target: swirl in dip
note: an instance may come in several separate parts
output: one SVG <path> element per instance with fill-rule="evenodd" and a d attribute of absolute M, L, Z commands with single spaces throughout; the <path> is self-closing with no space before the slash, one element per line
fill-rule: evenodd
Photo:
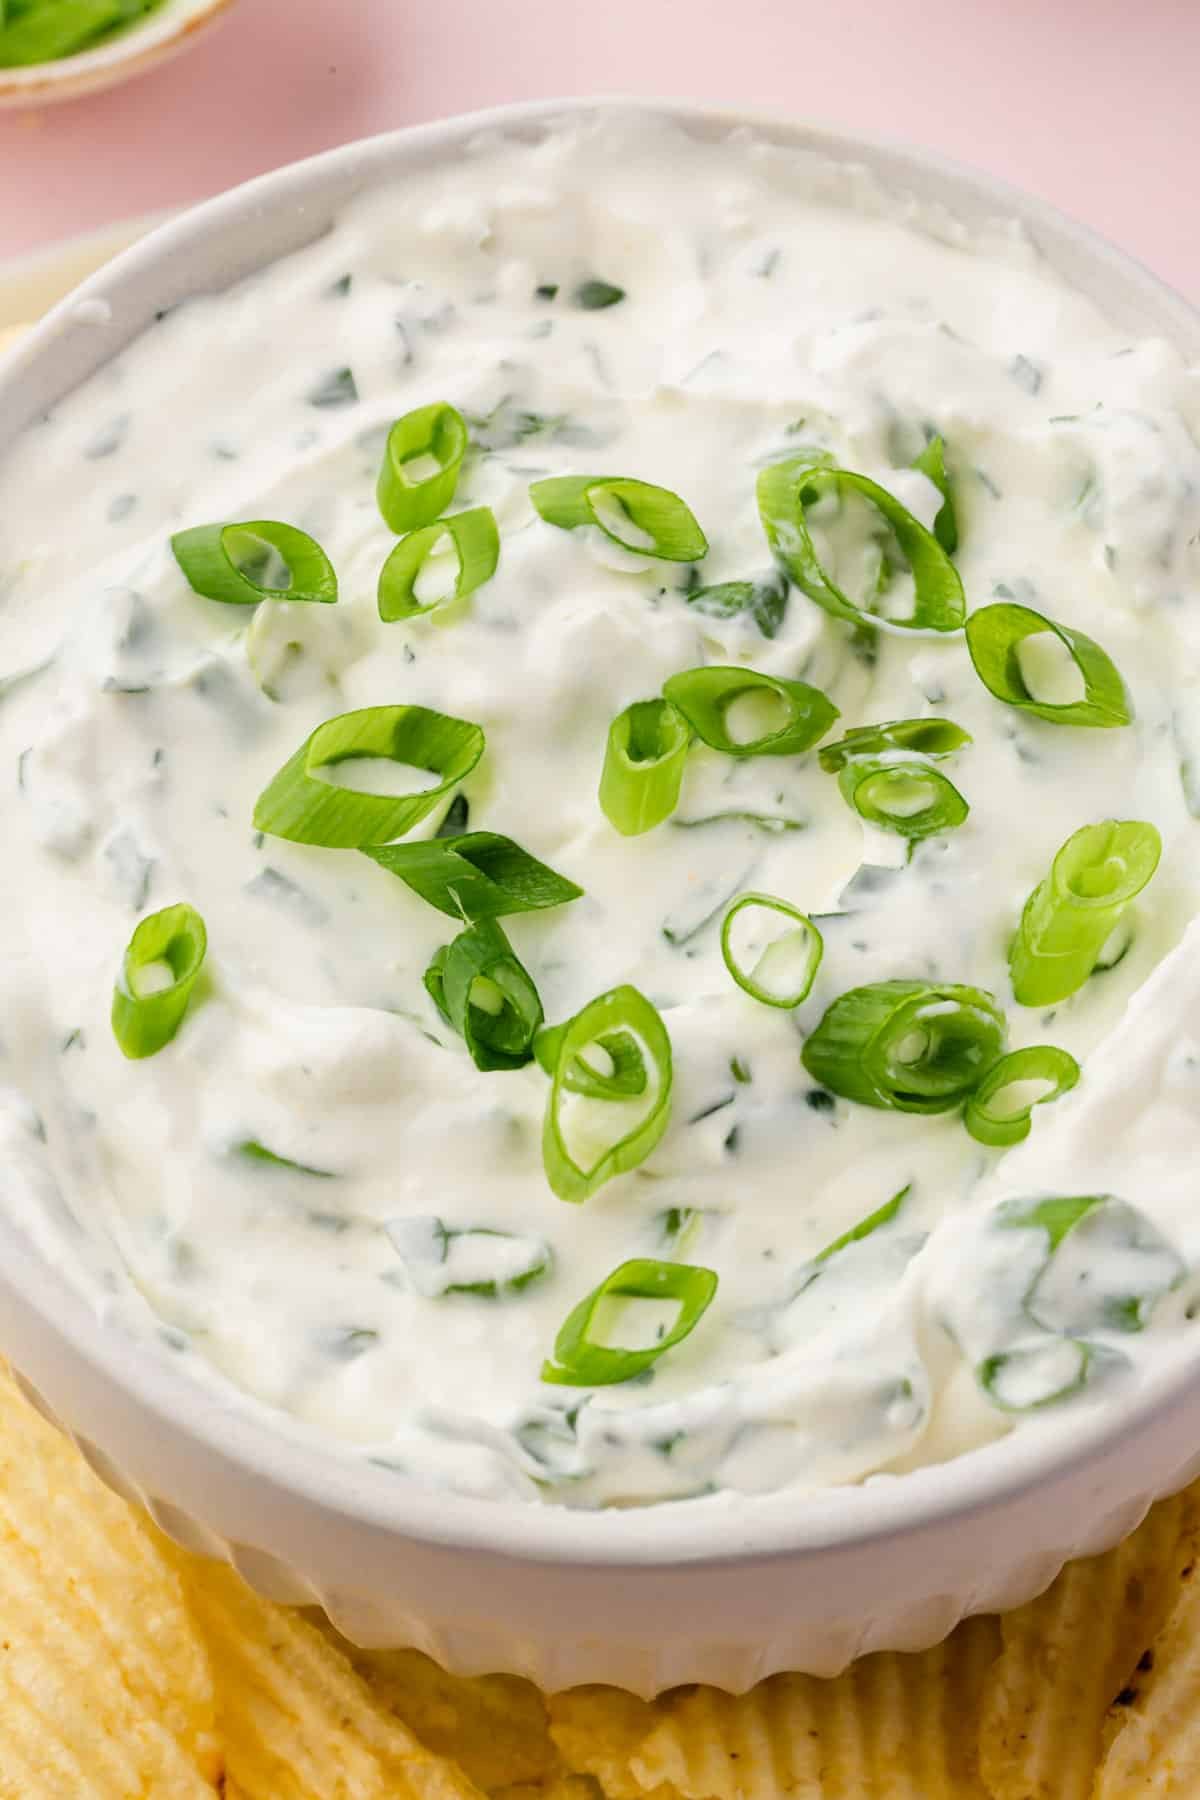
<path fill-rule="evenodd" d="M 0 1144 L 3 1203 L 123 1330 L 145 1334 L 285 1428 L 459 1491 L 589 1506 L 843 1482 L 915 1466 L 1094 1407 L 1187 1327 L 1200 1234 L 1190 1171 L 1200 1146 L 1200 949 L 1184 937 L 1200 891 L 1197 570 L 1200 494 L 1195 385 L 1168 344 L 1130 341 L 1057 278 L 1015 227 L 978 238 L 843 171 L 741 134 L 706 143 L 640 118 L 603 115 L 529 143 L 487 138 L 459 161 L 358 201 L 320 241 L 232 288 L 174 309 L 8 449 L 0 468 L 0 768 L 5 769 Z M 320 724 L 353 711 L 414 705 L 479 727 L 487 746 L 402 842 L 500 833 L 583 893 L 495 920 L 552 1027 L 611 990 L 633 987 L 670 1038 L 671 1079 L 636 1035 L 644 1098 L 564 1097 L 554 1039 L 481 1069 L 423 980 L 435 953 L 468 928 L 359 846 L 301 842 L 254 826 L 256 802 Z M 724 715 L 733 751 L 692 738 L 653 828 L 625 835 L 598 799 L 612 721 L 705 664 L 809 684 L 841 717 L 799 751 L 743 754 L 780 723 L 769 692 L 744 696 Z M 470 441 L 447 512 L 491 508 L 500 535 L 496 570 L 465 598 L 440 603 L 449 539 L 422 569 L 412 616 L 380 618 L 376 583 L 396 540 L 375 489 L 391 423 L 438 402 L 459 410 Z M 822 1061 L 818 1028 L 848 991 L 902 980 L 925 999 L 891 1066 L 941 1078 L 937 1032 L 962 986 L 991 998 L 978 1053 L 949 1041 L 952 1099 L 938 1111 L 863 1100 L 863 1042 Z M 968 609 L 1023 608 L 1099 645 L 1119 716 L 1084 720 L 1086 671 L 1059 634 L 999 652 L 1009 695 L 984 685 L 960 622 L 910 629 L 920 545 L 946 537 L 928 448 L 941 440 L 959 541 L 938 551 Z M 235 605 L 194 592 L 171 538 L 204 524 L 267 520 L 307 532 L 337 571 L 338 600 Z M 184 901 L 204 920 L 208 955 L 179 1027 L 153 1055 L 124 1057 L 109 1019 L 124 951 L 139 920 Z M 1158 830 L 1162 861 L 1089 951 L 1062 908 L 1035 930 L 1022 910 L 1073 833 L 1112 819 Z M 805 999 L 772 1005 L 732 979 L 721 924 L 745 892 L 778 899 L 813 921 L 824 953 Z M 962 1105 L 1003 1051 L 1049 1044 L 1082 1075 L 1012 1150 L 966 1130 Z M 531 503 L 533 483 L 580 474 L 652 483 L 687 503 L 708 553 L 675 558 L 616 501 L 568 529 Z M 632 1161 L 580 1200 L 551 1187 L 543 1121 L 556 1093 L 569 1127 L 617 1139 L 660 1107 Z M 655 1269 L 651 1297 L 599 1306 L 587 1342 L 627 1352 L 598 1383 L 559 1338 L 572 1309 L 631 1260 Z M 897 501 L 907 540 L 856 486 L 817 475 L 769 542 L 755 489 L 774 466 L 852 472 Z M 858 727 L 937 718 L 960 728 L 951 753 L 907 757 L 891 745 L 818 759 Z M 712 1273 L 689 1334 L 660 1349 L 680 1307 L 665 1265 Z M 413 771 L 359 761 L 323 778 L 377 794 L 412 791 Z M 798 574 L 796 523 L 858 618 L 837 615 Z M 900 765 L 891 820 L 864 823 L 856 782 Z M 929 769 L 965 802 L 927 834 L 913 827 Z M 1038 975 L 1014 995 L 1021 931 L 1039 969 L 1084 957 L 1065 996 Z M 1082 873 L 1082 900 L 1102 902 L 1126 865 L 1103 850 Z M 758 942 L 733 960 L 767 980 Z"/>

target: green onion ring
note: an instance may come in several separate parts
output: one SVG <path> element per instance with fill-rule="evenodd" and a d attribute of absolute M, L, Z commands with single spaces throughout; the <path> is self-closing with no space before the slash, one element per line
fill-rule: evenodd
<path fill-rule="evenodd" d="M 945 632 L 961 630 L 967 613 L 961 580 L 943 545 L 892 495 L 868 477 L 818 461 L 807 455 L 772 464 L 760 472 L 757 487 L 760 516 L 772 550 L 794 583 L 828 613 L 860 627 Z M 813 543 L 806 518 L 806 509 L 829 491 L 854 491 L 876 508 L 891 529 L 914 577 L 914 612 L 907 620 L 888 620 L 861 608 L 834 582 L 821 563 Z"/>
<path fill-rule="evenodd" d="M 822 935 L 809 917 L 787 902 L 763 893 L 749 892 L 740 896 L 727 911 L 721 927 L 721 951 L 726 968 L 736 984 L 755 1000 L 778 1009 L 791 1009 L 799 1005 L 811 990 L 819 968 L 824 948 Z M 751 969 L 742 968 L 733 948 L 732 935 L 736 919 L 746 908 L 774 912 L 794 922 L 792 927 L 766 946 Z M 795 986 L 785 993 L 772 990 L 763 979 L 764 966 L 775 953 L 798 939 L 803 943 L 805 960 Z"/>
<path fill-rule="evenodd" d="M 453 500 L 469 441 L 467 425 L 458 409 L 440 401 L 411 411 L 394 422 L 390 429 L 377 482 L 377 502 L 384 521 L 396 533 L 405 533 L 435 522 Z M 406 471 L 416 460 L 431 457 L 439 469 L 413 479 Z"/>
<path fill-rule="evenodd" d="M 944 440 L 939 436 L 934 436 L 912 466 L 927 477 L 942 495 L 942 504 L 933 521 L 933 532 L 939 543 L 948 555 L 953 555 L 959 545 L 959 536 L 956 511 L 951 483 L 946 469 Z"/>
<path fill-rule="evenodd" d="M 632 552 L 668 561 L 694 562 L 704 558 L 708 548 L 706 537 L 684 500 L 669 490 L 630 478 L 603 476 L 566 476 L 534 481 L 529 490 L 531 502 L 545 521 L 565 530 L 594 525 L 613 542 Z M 626 536 L 620 528 L 622 516 L 628 521 Z"/>
<path fill-rule="evenodd" d="M 555 1042 L 557 1051 L 543 1127 L 543 1163 L 551 1189 L 562 1200 L 581 1203 L 612 1177 L 636 1168 L 660 1141 L 669 1123 L 673 1075 L 670 1039 L 657 1009 L 632 986 L 622 986 L 598 996 L 573 1017 Z M 629 1126 L 598 1152 L 591 1164 L 581 1164 L 570 1152 L 563 1131 L 563 1115 L 567 1095 L 574 1092 L 582 1098 L 577 1079 L 579 1064 L 587 1066 L 586 1052 L 597 1043 L 603 1046 L 617 1033 L 630 1034 L 653 1077 L 653 1087 Z M 614 1119 L 614 1130 L 627 1124 L 629 1101 L 610 1099 L 606 1103 L 619 1109 Z"/>
<path fill-rule="evenodd" d="M 915 841 L 948 831 L 962 825 L 969 813 L 969 805 L 957 788 L 932 764 L 913 758 L 897 757 L 894 761 L 881 758 L 852 759 L 844 763 L 838 775 L 838 786 L 844 798 L 865 822 Z M 910 804 L 924 797 L 922 805 Z"/>
<path fill-rule="evenodd" d="M 364 847 L 364 853 L 445 915 L 473 921 L 558 906 L 580 897 L 584 890 L 528 853 L 510 837 L 490 832 L 477 832 L 410 843 Z"/>
<path fill-rule="evenodd" d="M 1121 675 L 1105 651 L 1089 637 L 1027 607 L 1010 603 L 996 603 L 972 612 L 966 623 L 967 646 L 975 669 L 984 686 L 999 700 L 1051 723 L 1112 729 L 1130 724 L 1134 716 L 1132 703 Z M 1049 634 L 1065 646 L 1084 682 L 1085 698 L 1060 705 L 1037 700 L 1026 685 L 1019 662 L 1018 649 L 1026 639 Z"/>
<path fill-rule="evenodd" d="M 891 721 L 854 728 L 832 744 L 823 746 L 818 753 L 819 766 L 827 773 L 837 773 L 852 758 L 879 756 L 894 750 L 904 750 L 927 760 L 940 760 L 972 742 L 971 735 L 950 720 L 930 717 Z"/>
<path fill-rule="evenodd" d="M 618 1030 L 596 1038 L 595 1045 L 604 1052 L 609 1064 L 607 1071 L 600 1070 L 580 1052 L 563 1072 L 563 1086 L 567 1091 L 602 1100 L 633 1097 L 645 1092 L 648 1081 L 645 1059 L 637 1040 L 629 1031 Z M 562 1042 L 569 1027 L 570 1021 L 539 1031 L 534 1043 L 534 1054 L 541 1067 L 550 1076 L 554 1075 Z"/>
<path fill-rule="evenodd" d="M 311 536 L 291 525 L 269 519 L 234 523 L 218 523 L 189 528 L 172 536 L 171 547 L 178 564 L 193 591 L 212 600 L 231 604 L 256 605 L 265 600 L 330 603 L 338 601 L 337 576 L 326 554 Z M 256 559 L 237 555 L 240 542 L 247 541 L 275 552 L 287 566 L 290 578 L 284 586 L 265 585 L 245 572 L 244 564 L 268 561 L 260 552 Z"/>
<path fill-rule="evenodd" d="M 656 826 L 672 814 L 678 801 L 692 731 L 682 713 L 666 699 L 635 702 L 616 717 L 610 726 L 599 790 L 600 807 L 616 830 L 627 836 L 638 835 Z"/>
<path fill-rule="evenodd" d="M 803 1046 L 802 1064 L 821 1086 L 858 1103 L 900 1112 L 929 1115 L 951 1110 L 967 1099 L 1005 1050 L 1007 1032 L 1004 1017 L 991 994 L 975 987 L 893 979 L 849 990 L 833 1002 Z"/>
<path fill-rule="evenodd" d="M 805 751 L 827 733 L 840 713 L 822 691 L 802 681 L 785 679 L 743 667 L 714 665 L 682 671 L 664 682 L 663 695 L 678 708 L 702 743 L 734 757 L 799 754 Z M 755 693 L 776 696 L 788 715 L 783 725 L 749 741 L 739 742 L 731 737 L 726 721 L 729 708 L 742 696 Z"/>
<path fill-rule="evenodd" d="M 1051 1103 L 1076 1086 L 1080 1077 L 1079 1065 L 1068 1052 L 1055 1046 L 1040 1044 L 1010 1052 L 993 1065 L 967 1101 L 964 1118 L 967 1131 L 979 1142 L 992 1147 L 1006 1147 L 1024 1140 L 1030 1133 L 1033 1107 Z M 997 1112 L 990 1106 L 1008 1087 L 1016 1083 L 1031 1080 L 1050 1081 L 1053 1088 L 1015 1112 Z"/>
<path fill-rule="evenodd" d="M 500 545 L 499 535 L 493 510 L 485 506 L 448 516 L 408 534 L 393 548 L 382 567 L 378 583 L 378 609 L 381 620 L 389 622 L 425 615 L 471 594 L 491 578 L 498 564 Z M 428 558 L 446 538 L 451 540 L 458 559 L 458 573 L 451 594 L 424 604 L 416 598 L 415 586 Z"/>
<path fill-rule="evenodd" d="M 473 770 L 483 753 L 485 740 L 481 727 L 417 705 L 373 706 L 337 716 L 318 727 L 260 795 L 253 814 L 256 829 L 297 842 L 336 848 L 361 848 L 386 841 L 412 828 Z M 432 772 L 441 778 L 433 788 L 402 796 L 379 795 L 338 786 L 323 778 L 319 772 L 345 761 L 366 757 L 384 759 Z"/>
<path fill-rule="evenodd" d="M 515 954 L 502 928 L 491 918 L 472 924 L 436 953 L 424 976 L 425 986 L 450 1026 L 463 1038 L 477 1068 L 484 1070 L 506 1070 L 521 1067 L 532 1059 L 534 1038 L 543 1021 L 543 1009 L 535 984 Z"/>
<path fill-rule="evenodd" d="M 1067 998 L 1085 983 L 1124 912 L 1150 881 L 1158 865 L 1162 846 L 1158 830 L 1147 821 L 1106 821 L 1081 828 L 1066 840 L 1055 856 L 1049 875 L 1030 893 L 1008 958 L 1015 999 L 1024 1006 L 1046 1006 Z"/>
<path fill-rule="evenodd" d="M 186 1013 L 206 956 L 207 940 L 205 924 L 199 913 L 187 903 L 176 903 L 146 917 L 136 927 L 125 952 L 120 975 L 114 988 L 111 1012 L 112 1029 L 121 1052 L 129 1059 L 141 1059 L 159 1052 L 176 1034 Z M 171 974 L 171 983 L 154 991 L 138 991 L 145 972 L 161 965 Z"/>
<path fill-rule="evenodd" d="M 543 1364 L 542 1381 L 581 1387 L 593 1387 L 623 1382 L 647 1370 L 663 1355 L 691 1333 L 711 1303 L 718 1288 L 717 1272 L 704 1267 L 651 1259 L 634 1259 L 619 1266 L 572 1310 L 557 1334 L 554 1350 L 555 1361 Z M 589 1333 L 598 1308 L 609 1298 L 638 1298 L 657 1301 L 678 1300 L 681 1307 L 672 1329 L 654 1345 L 637 1351 L 610 1347 L 592 1341 Z"/>

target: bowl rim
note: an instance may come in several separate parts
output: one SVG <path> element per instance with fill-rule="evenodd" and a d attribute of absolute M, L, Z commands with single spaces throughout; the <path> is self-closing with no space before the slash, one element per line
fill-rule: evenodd
<path fill-rule="evenodd" d="M 0 67 L 0 104 L 50 100 L 88 92 L 122 79 L 186 47 L 235 4 L 237 0 L 168 0 L 160 9 L 137 20 L 94 47 L 61 58 L 15 67 Z"/>
<path fill-rule="evenodd" d="M 307 1506 L 310 1516 L 433 1547 L 490 1551 L 519 1562 L 568 1563 L 577 1568 L 710 1566 L 822 1554 L 929 1531 L 954 1519 L 999 1509 L 1135 1445 L 1140 1435 L 1161 1431 L 1195 1385 L 1196 1355 L 1176 1350 L 1119 1396 L 1085 1410 L 1067 1431 L 1031 1428 L 937 1464 L 848 1486 L 750 1495 L 732 1492 L 635 1508 L 582 1509 L 525 1501 L 474 1498 L 331 1452 L 284 1417 L 174 1369 L 165 1354 L 146 1355 L 146 1344 L 108 1326 L 87 1299 L 44 1260 L 15 1224 L 0 1215 L 0 1275 L 5 1339 L 24 1337 L 34 1367 L 61 1366 L 64 1350 L 74 1359 L 95 1410 L 106 1404 L 126 1419 L 149 1414 L 174 1469 L 193 1464 L 211 1489 L 215 1464 L 234 1488 Z M 34 328 L 0 368 L 0 419 L 5 387 L 49 360 L 74 308 L 132 280 L 154 280 L 184 245 L 219 248 L 224 229 L 239 218 L 291 200 L 358 169 L 363 187 L 403 176 L 406 166 L 491 132 L 537 134 L 560 121 L 607 111 L 651 115 L 712 135 L 741 127 L 798 150 L 813 150 L 839 164 L 880 163 L 888 190 L 929 189 L 953 212 L 953 196 L 1025 226 L 1034 237 L 1136 292 L 1163 324 L 1162 335 L 1190 341 L 1200 359 L 1200 311 L 1130 256 L 1055 208 L 990 175 L 887 136 L 811 125 L 773 110 L 615 95 L 529 101 L 474 111 L 351 142 L 269 172 L 172 217 L 84 281 Z"/>

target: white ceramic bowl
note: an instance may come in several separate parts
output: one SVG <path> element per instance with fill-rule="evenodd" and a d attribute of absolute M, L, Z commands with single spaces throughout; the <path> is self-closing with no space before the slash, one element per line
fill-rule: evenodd
<path fill-rule="evenodd" d="M 645 1693 L 696 1679 L 738 1690 L 781 1668 L 831 1674 L 860 1652 L 934 1643 L 966 1613 L 1017 1605 L 1044 1587 L 1068 1558 L 1106 1548 L 1136 1524 L 1152 1500 L 1200 1472 L 1200 1360 L 1181 1349 L 1141 1391 L 1120 1395 L 1069 1438 L 1022 1432 L 943 1466 L 810 1495 L 719 1496 L 650 1508 L 593 1513 L 464 1498 L 306 1448 L 179 1374 L 166 1353 L 108 1332 L 10 1224 L 0 1221 L 0 1341 L 32 1399 L 70 1432 L 98 1472 L 186 1546 L 229 1558 L 258 1589 L 282 1601 L 323 1604 L 336 1624 L 363 1644 L 415 1644 L 460 1673 L 508 1669 L 552 1687 L 608 1680 Z M 536 137 L 571 105 L 539 103 L 426 126 L 347 147 L 261 179 L 169 223 L 86 282 L 13 352 L 0 379 L 0 439 L 9 439 L 141 330 L 157 309 L 225 284 L 319 235 L 351 194 L 453 157 L 482 129 Z M 869 167 L 888 188 L 946 208 L 969 225 L 999 216 L 1020 217 L 1050 263 L 1131 332 L 1163 334 L 1200 359 L 1200 316 L 1136 265 L 1062 217 L 988 179 L 898 146 L 720 110 L 655 106 L 705 136 L 749 123 L 774 141 Z"/>
<path fill-rule="evenodd" d="M 58 60 L 19 68 L 0 68 L 0 107 L 39 106 L 109 88 L 150 69 L 188 48 L 234 4 L 234 0 L 164 0 L 164 4 L 146 18 L 93 48 Z"/>

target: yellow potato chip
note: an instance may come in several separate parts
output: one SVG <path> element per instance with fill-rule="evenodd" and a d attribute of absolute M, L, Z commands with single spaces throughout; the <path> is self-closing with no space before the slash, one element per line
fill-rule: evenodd
<path fill-rule="evenodd" d="M 478 1786 L 489 1791 L 545 1781 L 559 1772 L 562 1762 L 550 1734 L 546 1705 L 538 1689 L 528 1680 L 504 1675 L 462 1679 L 447 1674 L 431 1658 L 415 1650 L 363 1651 L 342 1639 L 322 1620 L 319 1624 L 329 1638 L 339 1645 L 380 1704 L 401 1721 L 429 1751 L 453 1758 Z"/>
<path fill-rule="evenodd" d="M 203 1644 L 192 1626 L 178 1575 L 129 1507 L 106 1490 L 67 1441 L 27 1404 L 6 1375 L 0 1378 L 0 1795 L 6 1800 L 126 1800 L 139 1796 L 171 1795 L 171 1800 L 213 1800 L 220 1774 L 212 1678 Z"/>
<path fill-rule="evenodd" d="M 494 1789 L 490 1800 L 598 1800 L 601 1791 L 594 1777 L 560 1772 L 543 1782 L 525 1782 Z"/>
<path fill-rule="evenodd" d="M 1164 1625 L 1138 1659 L 1115 1697 L 1105 1722 L 1107 1751 L 1094 1791 L 1097 1800 L 1193 1800 L 1200 1792 L 1200 1489 L 1197 1485 L 1183 1496 L 1189 1527 L 1181 1543 L 1174 1578 L 1174 1600 Z"/>
<path fill-rule="evenodd" d="M 658 1716 L 655 1705 L 617 1688 L 595 1685 L 578 1688 L 547 1697 L 551 1734 L 569 1771 L 594 1777 L 610 1800 L 641 1800 L 645 1790 L 631 1770 L 631 1760 L 652 1730 Z"/>
<path fill-rule="evenodd" d="M 481 1791 L 455 1764 L 426 1750 L 411 1732 L 369 1690 L 340 1649 L 302 1614 L 263 1601 L 230 1569 L 173 1551 L 191 1609 L 206 1643 L 217 1682 L 217 1715 L 229 1773 L 247 1800 L 479 1800 Z"/>
<path fill-rule="evenodd" d="M 1088 1800 L 1103 1749 L 1105 1714 L 1167 1612 L 1182 1543 L 1187 1536 L 1193 1504 L 1183 1495 L 1156 1506 L 1133 1536 L 1111 1552 L 1068 1565 L 1043 1596 L 1002 1618 L 1003 1650 L 989 1681 L 980 1722 L 981 1757 L 984 1776 L 996 1800 Z"/>
<path fill-rule="evenodd" d="M 966 1620 L 945 1643 L 919 1655 L 877 1654 L 863 1658 L 835 1680 L 789 1675 L 771 1677 L 739 1698 L 708 1688 L 695 1688 L 666 1696 L 655 1704 L 656 1723 L 630 1755 L 629 1767 L 643 1794 L 668 1785 L 687 1800 L 775 1800 L 781 1795 L 816 1800 L 988 1800 L 978 1772 L 975 1725 L 979 1693 L 1000 1643 L 993 1619 Z"/>

